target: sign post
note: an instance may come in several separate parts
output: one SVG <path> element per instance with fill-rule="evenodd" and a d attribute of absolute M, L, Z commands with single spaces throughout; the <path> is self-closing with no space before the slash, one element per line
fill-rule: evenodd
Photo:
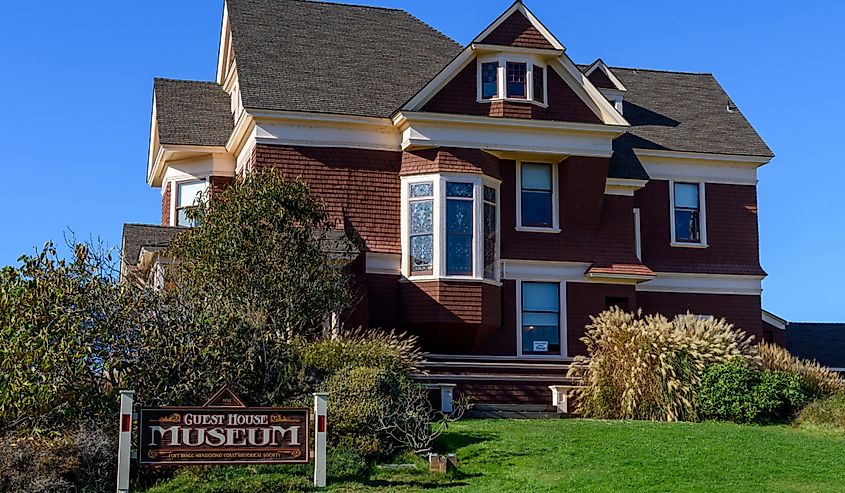
<path fill-rule="evenodd" d="M 327 407 L 328 393 L 314 393 L 314 400 L 315 428 L 315 453 L 314 486 L 319 488 L 326 486 L 326 455 L 327 435 L 326 431 L 327 421 Z"/>
<path fill-rule="evenodd" d="M 117 486 L 117 493 L 128 493 L 129 489 L 129 481 L 132 426 L 132 417 L 134 397 L 134 391 L 130 390 L 122 390 L 120 393 L 120 427 L 118 451 Z"/>

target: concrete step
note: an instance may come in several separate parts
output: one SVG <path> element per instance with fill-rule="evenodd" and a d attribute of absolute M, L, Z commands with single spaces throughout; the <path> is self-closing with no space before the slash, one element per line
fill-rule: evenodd
<path fill-rule="evenodd" d="M 557 419 L 563 416 L 556 411 L 555 406 L 543 405 L 519 404 L 473 404 L 465 415 L 467 418 L 480 419 Z"/>

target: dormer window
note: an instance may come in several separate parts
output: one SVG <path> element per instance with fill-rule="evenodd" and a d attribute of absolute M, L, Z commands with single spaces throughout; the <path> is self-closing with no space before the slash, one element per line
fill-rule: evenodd
<path fill-rule="evenodd" d="M 528 55 L 499 54 L 484 57 L 478 61 L 478 102 L 501 100 L 528 102 L 545 106 L 546 100 L 547 71 L 542 59 Z"/>

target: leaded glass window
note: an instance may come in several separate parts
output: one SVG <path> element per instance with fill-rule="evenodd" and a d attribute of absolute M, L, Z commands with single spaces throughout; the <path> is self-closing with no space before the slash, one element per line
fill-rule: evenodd
<path fill-rule="evenodd" d="M 483 251 L 484 259 L 484 277 L 488 279 L 495 279 L 495 265 L 497 254 L 496 250 L 497 246 L 497 202 L 496 191 L 493 187 L 483 186 L 484 212 L 484 229 L 483 227 L 484 239 Z"/>
<path fill-rule="evenodd" d="M 532 78 L 533 94 L 533 100 L 542 103 L 544 102 L 544 68 L 534 65 L 533 68 Z"/>
<path fill-rule="evenodd" d="M 473 275 L 473 211 L 474 207 L 473 194 L 474 185 L 470 183 L 447 182 L 446 189 L 446 275 Z"/>
<path fill-rule="evenodd" d="M 498 94 L 498 62 L 493 62 L 491 63 L 483 63 L 481 70 L 481 80 L 482 98 L 485 99 L 495 98 Z"/>
<path fill-rule="evenodd" d="M 419 275 L 433 273 L 433 217 L 434 213 L 433 186 L 432 182 L 410 184 L 410 222 L 410 247 L 411 273 Z"/>

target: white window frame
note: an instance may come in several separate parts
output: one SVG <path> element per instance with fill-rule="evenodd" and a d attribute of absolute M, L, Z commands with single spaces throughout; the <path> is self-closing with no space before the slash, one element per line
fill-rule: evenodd
<path fill-rule="evenodd" d="M 551 68 L 542 58 L 529 55 L 517 54 L 496 54 L 477 58 L 477 102 L 482 103 L 494 101 L 507 101 L 533 104 L 544 108 L 548 108 L 548 73 Z M 524 63 L 526 67 L 526 98 L 507 98 L 507 90 L 506 71 L 508 62 L 517 63 Z M 498 63 L 497 78 L 497 95 L 492 98 L 483 98 L 482 87 L 482 65 L 488 63 Z M 534 72 L 533 68 L 535 65 L 543 69 L 543 102 L 535 101 L 533 83 Z"/>
<path fill-rule="evenodd" d="M 559 167 L 557 162 L 551 162 L 524 160 L 526 163 L 549 164 L 552 168 L 551 178 L 552 182 L 552 227 L 522 226 L 522 194 L 521 171 L 523 160 L 516 160 L 516 167 L 516 230 L 522 232 L 558 233 L 561 232 L 559 218 L 559 186 L 558 169 Z"/>
<path fill-rule="evenodd" d="M 642 256 L 641 233 L 641 214 L 639 208 L 633 208 L 634 228 L 635 254 L 637 259 L 642 263 Z"/>
<path fill-rule="evenodd" d="M 529 279 L 516 279 L 516 286 L 517 340 L 516 353 L 518 358 L 531 359 L 547 359 L 552 358 L 557 359 L 568 358 L 568 345 L 567 336 L 568 332 L 567 321 L 566 292 L 566 282 L 560 279 L 539 277 L 532 277 Z M 559 328 L 560 354 L 548 353 L 550 354 L 524 354 L 523 349 L 523 312 L 522 308 L 523 288 L 523 282 L 555 283 L 559 284 Z"/>
<path fill-rule="evenodd" d="M 692 179 L 668 179 L 670 203 L 669 205 L 670 225 L 670 246 L 682 248 L 708 248 L 707 234 L 705 182 Z M 697 184 L 699 191 L 699 219 L 700 235 L 699 242 L 680 242 L 676 240 L 675 221 L 675 183 L 680 183 Z"/>
<path fill-rule="evenodd" d="M 405 278 L 415 281 L 435 280 L 440 279 L 480 281 L 500 285 L 501 271 L 500 261 L 501 257 L 501 190 L 501 181 L 485 175 L 453 173 L 436 173 L 430 174 L 401 177 L 401 273 Z M 446 268 L 446 182 L 473 183 L 473 238 L 472 242 L 473 260 L 473 270 L 471 275 L 448 275 Z M 409 192 L 411 184 L 431 182 L 434 186 L 433 195 L 433 226 L 434 236 L 433 265 L 432 274 L 413 275 L 410 269 L 410 209 Z M 484 257 L 483 253 L 484 239 L 483 220 L 484 208 L 483 189 L 484 185 L 496 189 L 497 201 L 496 214 L 497 214 L 495 274 L 494 279 L 484 278 Z"/>
<path fill-rule="evenodd" d="M 209 177 L 185 177 L 187 178 L 177 179 L 170 181 L 171 190 L 170 205 L 170 226 L 178 226 L 178 214 L 179 192 L 180 185 L 191 183 L 197 183 L 201 182 L 205 184 L 205 188 L 204 192 L 207 192 L 210 185 L 209 181 Z"/>

